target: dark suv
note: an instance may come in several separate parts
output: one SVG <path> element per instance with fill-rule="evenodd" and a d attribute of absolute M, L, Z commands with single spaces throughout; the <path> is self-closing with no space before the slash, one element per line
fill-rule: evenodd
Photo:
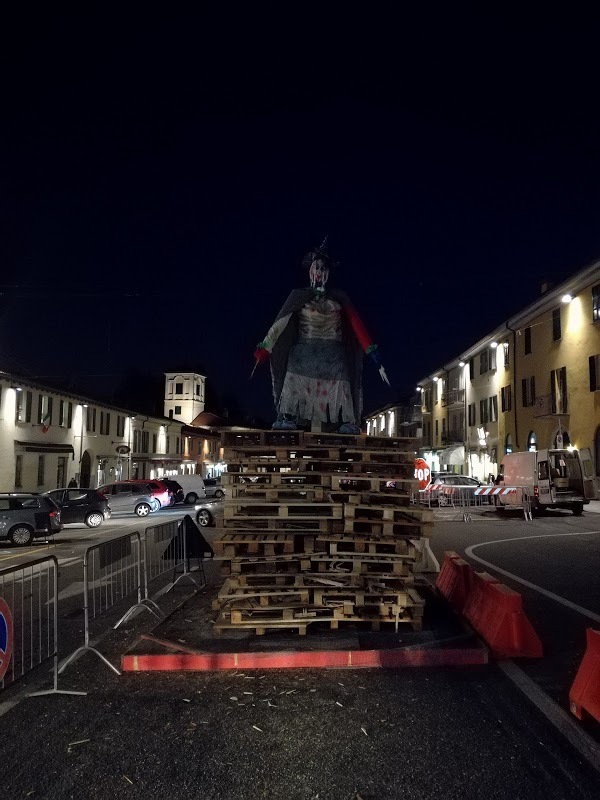
<path fill-rule="evenodd" d="M 53 490 L 44 493 L 44 496 L 50 497 L 61 510 L 61 520 L 63 524 L 74 523 L 84 523 L 91 528 L 96 528 L 112 516 L 107 497 L 95 489 L 66 488 Z"/>
<path fill-rule="evenodd" d="M 60 510 L 51 498 L 41 495 L 21 493 L 2 493 L 0 497 L 0 538 L 7 538 L 13 545 L 25 546 L 30 545 L 34 539 L 49 536 L 62 530 Z"/>

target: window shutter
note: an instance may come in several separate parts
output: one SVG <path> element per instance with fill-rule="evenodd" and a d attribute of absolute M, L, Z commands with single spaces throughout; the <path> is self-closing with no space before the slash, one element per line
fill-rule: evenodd
<path fill-rule="evenodd" d="M 536 398 L 535 383 L 535 376 L 532 376 L 531 380 L 530 389 L 530 401 L 532 406 L 535 405 Z"/>
<path fill-rule="evenodd" d="M 522 379 L 522 404 L 524 408 L 528 405 L 527 400 L 527 381 L 526 379 Z"/>
<path fill-rule="evenodd" d="M 598 387 L 597 383 L 596 364 L 596 356 L 589 356 L 589 373 L 590 387 L 590 391 L 595 391 Z"/>

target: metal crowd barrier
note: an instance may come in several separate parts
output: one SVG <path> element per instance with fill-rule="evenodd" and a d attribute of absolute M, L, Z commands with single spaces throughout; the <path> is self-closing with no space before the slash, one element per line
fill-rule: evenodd
<path fill-rule="evenodd" d="M 131 595 L 135 595 L 136 601 L 119 621 L 115 624 L 115 628 L 130 617 L 137 610 L 146 609 L 156 614 L 142 599 L 142 546 L 140 534 L 135 532 L 87 548 L 84 555 L 83 566 L 84 622 L 84 644 L 75 650 L 61 666 L 59 672 L 63 672 L 65 668 L 83 652 L 89 651 L 95 654 L 111 669 L 119 676 L 120 672 L 106 657 L 90 644 L 90 621 L 113 607 Z"/>
<path fill-rule="evenodd" d="M 187 578 L 202 589 L 205 584 L 203 567 L 200 571 L 203 581 L 200 586 L 191 568 L 188 552 L 188 521 L 196 528 L 190 516 L 183 519 L 148 527 L 142 536 L 137 532 L 86 548 L 83 561 L 84 624 L 84 644 L 75 650 L 60 667 L 60 673 L 83 652 L 89 651 L 95 654 L 111 669 L 120 676 L 119 671 L 106 657 L 90 644 L 90 621 L 109 610 L 130 596 L 135 601 L 114 626 L 115 629 L 135 614 L 145 609 L 161 620 L 165 616 L 155 601 L 149 597 L 149 583 L 168 572 L 173 572 L 173 580 L 167 591 L 171 590 L 180 580 Z M 176 578 L 176 572 L 180 567 L 182 573 Z"/>
<path fill-rule="evenodd" d="M 47 556 L 13 567 L 0 570 L 0 689 L 4 688 L 47 661 L 53 660 L 53 689 L 33 693 L 29 696 L 57 694 L 85 695 L 87 692 L 58 690 L 58 563 L 55 556 Z"/>

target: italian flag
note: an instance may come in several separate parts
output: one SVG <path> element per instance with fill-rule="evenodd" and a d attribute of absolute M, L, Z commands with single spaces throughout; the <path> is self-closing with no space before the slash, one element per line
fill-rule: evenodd
<path fill-rule="evenodd" d="M 50 426 L 51 414 L 49 409 L 48 409 L 43 419 L 42 420 L 42 432 L 46 434 L 49 430 Z"/>

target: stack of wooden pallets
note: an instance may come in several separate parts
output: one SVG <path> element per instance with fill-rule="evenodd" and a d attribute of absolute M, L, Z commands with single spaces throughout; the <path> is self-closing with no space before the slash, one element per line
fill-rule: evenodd
<path fill-rule="evenodd" d="M 214 630 L 247 629 L 260 634 L 272 629 L 293 629 L 305 634 L 309 625 L 319 623 L 333 629 L 347 623 L 367 623 L 376 630 L 384 623 L 407 623 L 417 630 L 421 628 L 424 603 L 414 587 L 414 566 L 419 554 L 419 540 L 430 532 L 431 511 L 410 506 L 411 493 L 415 490 L 414 469 L 415 443 L 413 439 L 279 431 L 224 432 L 221 439 L 229 471 L 221 476 L 227 495 L 224 512 L 224 533 L 212 544 L 226 580 L 213 605 L 219 613 Z"/>

